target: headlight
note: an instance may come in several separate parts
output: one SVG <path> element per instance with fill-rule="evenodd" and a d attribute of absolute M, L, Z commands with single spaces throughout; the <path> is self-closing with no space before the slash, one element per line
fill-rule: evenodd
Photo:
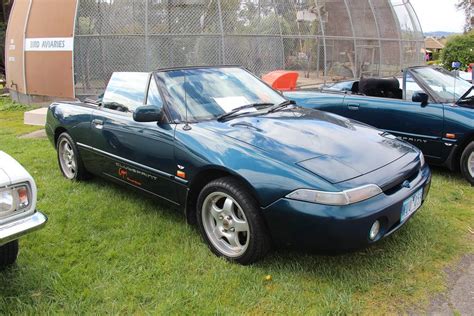
<path fill-rule="evenodd" d="M 286 197 L 291 199 L 304 201 L 314 203 L 329 205 L 347 205 L 359 202 L 373 197 L 383 192 L 378 186 L 374 184 L 363 186 L 358 188 L 347 190 L 339 192 L 332 192 L 320 191 L 308 189 L 299 189 L 287 195 Z"/>
<path fill-rule="evenodd" d="M 30 202 L 31 196 L 29 186 L 24 185 L 17 186 L 8 188 L 0 190 L 0 216 L 6 215 L 15 211 L 22 211 L 28 209 L 31 203 Z"/>
<path fill-rule="evenodd" d="M 420 157 L 419 155 L 420 159 L 420 167 L 422 168 L 424 167 L 426 162 L 425 163 L 425 159 L 423 153 L 420 152 Z"/>
<path fill-rule="evenodd" d="M 8 213 L 14 210 L 14 202 L 13 191 L 9 189 L 5 189 L 5 190 L 0 191 L 0 215 L 6 213 Z"/>

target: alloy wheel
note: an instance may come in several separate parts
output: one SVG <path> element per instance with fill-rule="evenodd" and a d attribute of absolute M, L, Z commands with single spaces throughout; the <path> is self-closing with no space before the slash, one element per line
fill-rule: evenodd
<path fill-rule="evenodd" d="M 76 175 L 77 171 L 77 163 L 75 154 L 72 146 L 70 142 L 65 138 L 60 140 L 58 145 L 59 157 L 61 168 L 66 178 L 70 179 L 74 179 Z"/>
<path fill-rule="evenodd" d="M 249 244 L 250 232 L 250 228 L 245 214 L 239 204 L 228 194 L 221 192 L 213 192 L 206 197 L 202 206 L 202 220 L 205 232 L 208 238 L 218 251 L 227 256 L 235 258 L 244 254 Z"/>

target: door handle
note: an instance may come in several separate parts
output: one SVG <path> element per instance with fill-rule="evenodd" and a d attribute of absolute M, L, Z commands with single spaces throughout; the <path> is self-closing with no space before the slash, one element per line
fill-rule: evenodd
<path fill-rule="evenodd" d="M 349 103 L 347 106 L 348 109 L 354 111 L 355 111 L 359 110 L 360 106 L 360 104 L 353 103 Z"/>
<path fill-rule="evenodd" d="M 92 119 L 92 123 L 95 128 L 99 129 L 103 129 L 103 125 L 104 123 L 103 121 L 98 119 L 94 119 L 93 121 Z"/>

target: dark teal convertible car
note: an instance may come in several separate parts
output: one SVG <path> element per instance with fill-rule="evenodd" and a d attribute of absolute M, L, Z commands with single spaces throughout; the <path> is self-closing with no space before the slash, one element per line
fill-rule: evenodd
<path fill-rule="evenodd" d="M 114 73 L 100 103 L 62 102 L 49 106 L 46 128 L 48 137 L 57 149 L 59 166 L 64 176 L 72 180 L 80 180 L 94 174 L 159 198 L 183 210 L 189 222 L 198 225 L 204 239 L 215 254 L 242 264 L 249 264 L 263 257 L 273 245 L 304 247 L 332 250 L 365 247 L 397 231 L 419 209 L 429 191 L 431 174 L 420 151 L 413 146 L 377 129 L 333 114 L 298 107 L 245 70 L 237 67 L 167 69 L 149 73 Z"/>
<path fill-rule="evenodd" d="M 420 66 L 405 69 L 401 78 L 384 79 L 368 78 L 362 78 L 358 81 L 351 81 L 341 82 L 324 88 L 320 91 L 307 91 L 289 92 L 286 96 L 298 102 L 301 106 L 330 112 L 363 122 L 388 132 L 417 146 L 424 154 L 429 164 L 445 166 L 452 170 L 460 170 L 465 178 L 474 186 L 474 92 L 471 84 L 447 71 L 437 67 Z"/>

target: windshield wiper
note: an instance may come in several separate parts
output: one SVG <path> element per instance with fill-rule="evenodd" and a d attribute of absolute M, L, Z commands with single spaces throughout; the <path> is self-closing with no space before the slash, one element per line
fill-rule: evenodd
<path fill-rule="evenodd" d="M 456 104 L 459 103 L 464 100 L 470 100 L 474 97 L 473 96 L 469 97 L 466 97 L 470 94 L 474 87 L 474 85 L 472 86 L 467 90 L 465 94 L 463 94 L 459 100 L 457 100 Z"/>
<path fill-rule="evenodd" d="M 232 110 L 233 111 L 221 115 L 217 117 L 218 122 L 219 121 L 223 121 L 226 119 L 236 115 L 239 112 L 245 109 L 253 108 L 263 106 L 272 106 L 275 104 L 271 103 L 254 103 L 252 104 L 244 105 L 236 108 Z"/>
<path fill-rule="evenodd" d="M 275 105 L 271 108 L 269 109 L 267 113 L 272 113 L 277 111 L 287 106 L 292 105 L 296 105 L 296 102 L 292 100 L 287 100 L 277 105 Z"/>

